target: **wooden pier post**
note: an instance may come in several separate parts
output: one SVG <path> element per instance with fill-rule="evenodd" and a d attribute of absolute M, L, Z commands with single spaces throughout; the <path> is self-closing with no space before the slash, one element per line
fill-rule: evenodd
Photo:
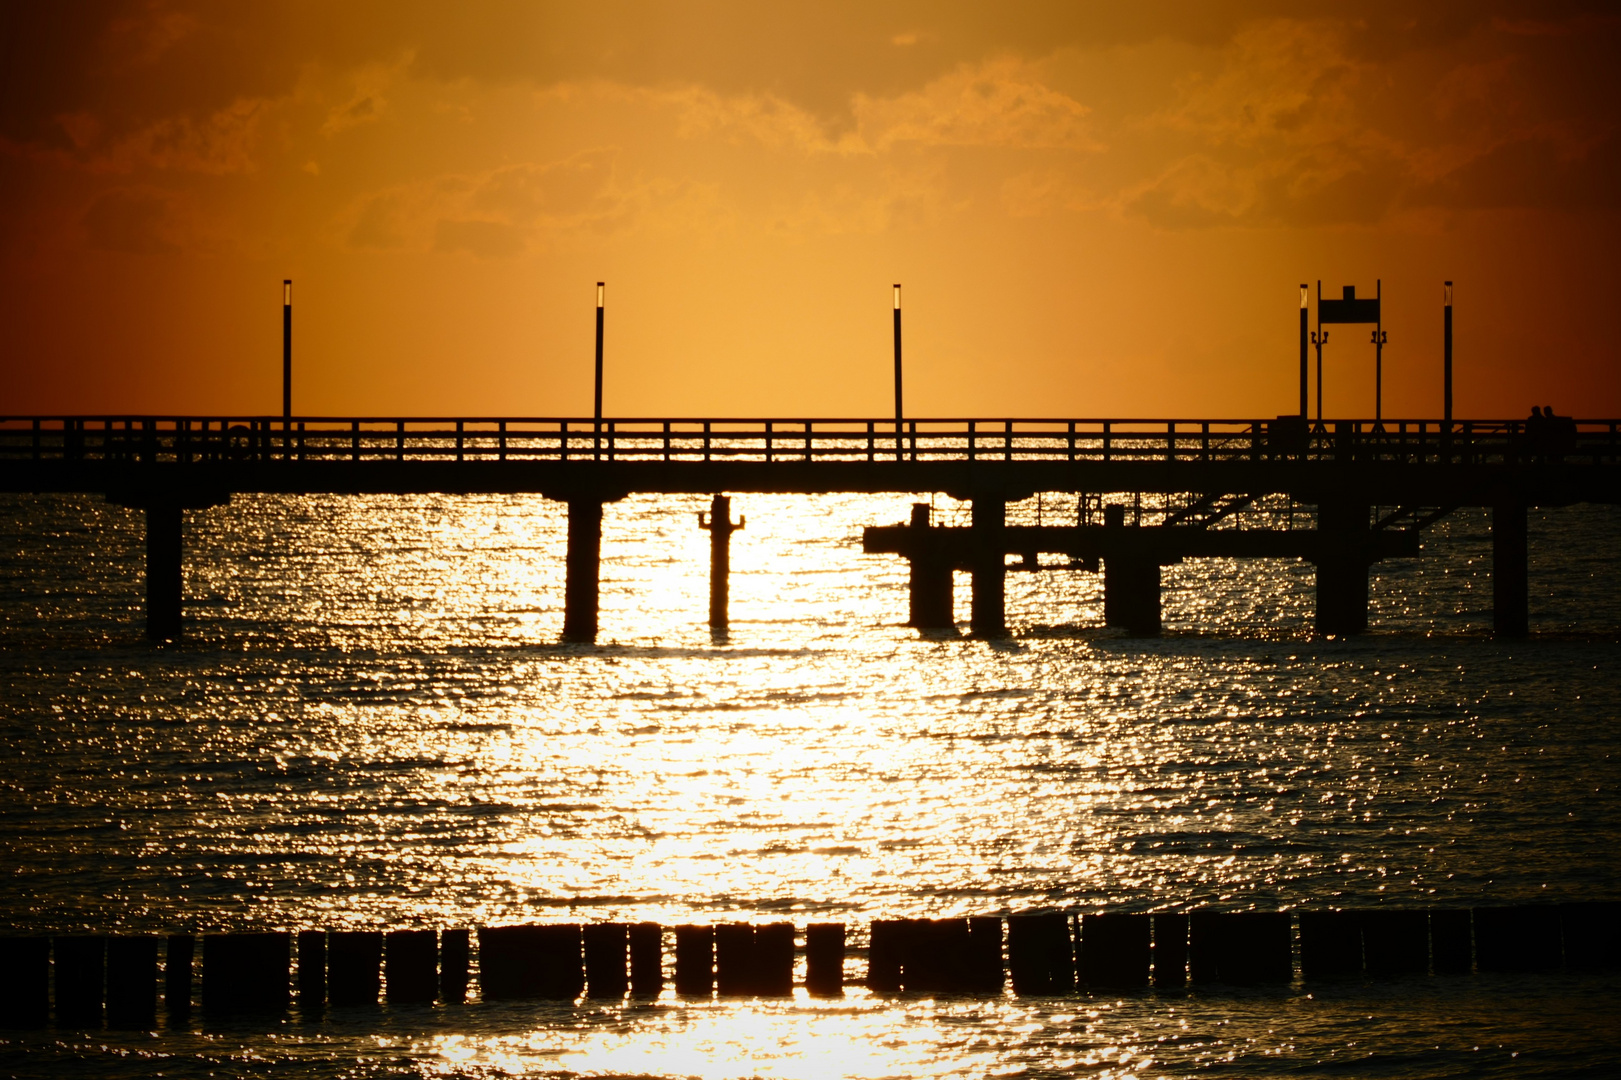
<path fill-rule="evenodd" d="M 953 568 L 949 559 L 940 552 L 930 536 L 931 512 L 928 503 L 913 503 L 911 515 L 911 554 L 909 560 L 909 626 L 919 629 L 952 629 L 954 625 Z"/>
<path fill-rule="evenodd" d="M 54 964 L 54 1012 L 58 1026 L 74 1028 L 101 1028 L 103 1021 L 106 941 L 103 936 L 63 936 L 53 940 Z"/>
<path fill-rule="evenodd" d="M 996 496 L 979 496 L 972 499 L 971 522 L 974 543 L 973 548 L 971 610 L 971 629 L 975 635 L 985 637 L 1005 637 L 1007 633 L 1005 621 L 1005 540 L 1006 500 Z"/>
<path fill-rule="evenodd" d="M 432 1004 L 437 994 L 438 972 L 438 949 L 437 932 L 432 929 L 400 929 L 387 932 L 384 941 L 384 969 L 386 1001 L 390 1004 Z"/>
<path fill-rule="evenodd" d="M 844 994 L 845 925 L 841 923 L 809 923 L 806 928 L 805 946 L 806 964 L 806 987 L 811 996 L 838 997 Z"/>
<path fill-rule="evenodd" d="M 1316 630 L 1325 634 L 1350 634 L 1364 632 L 1368 626 L 1369 566 L 1363 545 L 1368 529 L 1368 506 L 1358 503 L 1324 501 L 1318 507 L 1318 530 L 1324 543 L 1316 564 Z"/>
<path fill-rule="evenodd" d="M 1495 634 L 1504 637 L 1525 637 L 1529 631 L 1528 531 L 1527 508 L 1522 501 L 1506 499 L 1494 504 L 1492 514 L 1492 551 L 1493 626 Z"/>
<path fill-rule="evenodd" d="M 746 525 L 746 518 L 741 518 L 735 524 L 731 521 L 729 496 L 715 494 L 712 499 L 711 509 L 707 516 L 699 512 L 699 527 L 710 533 L 711 556 L 709 623 L 712 629 L 723 631 L 729 627 L 729 555 L 731 534 Z"/>
<path fill-rule="evenodd" d="M 177 502 L 151 503 L 145 507 L 146 527 L 146 574 L 147 636 L 154 639 L 167 640 L 179 638 L 182 633 L 183 574 L 182 569 L 182 540 L 183 510 Z"/>
<path fill-rule="evenodd" d="M 183 1027 L 189 1018 L 192 1007 L 193 967 L 196 942 L 195 936 L 190 934 L 170 934 L 166 941 L 164 968 L 164 1001 L 169 1027 L 173 1029 Z"/>
<path fill-rule="evenodd" d="M 657 998 L 662 991 L 663 984 L 662 947 L 662 927 L 656 922 L 638 922 L 630 926 L 628 932 L 628 944 L 630 959 L 630 987 L 633 995 L 640 998 Z"/>
<path fill-rule="evenodd" d="M 158 937 L 149 935 L 110 937 L 107 948 L 106 999 L 106 1019 L 108 1028 L 149 1031 L 156 1027 L 157 1001 Z"/>
<path fill-rule="evenodd" d="M 563 641 L 573 643 L 594 643 L 598 630 L 599 589 L 602 501 L 590 499 L 570 499 L 568 503 L 568 544 L 566 560 L 565 603 Z"/>
<path fill-rule="evenodd" d="M 297 964 L 297 998 L 300 1012 L 307 1017 L 314 1017 L 324 1010 L 326 999 L 326 932 L 321 930 L 300 930 L 296 936 Z"/>
<path fill-rule="evenodd" d="M 468 928 L 450 928 L 440 932 L 439 977 L 439 1001 L 449 1004 L 460 1004 L 465 1001 L 469 978 L 470 934 Z"/>
<path fill-rule="evenodd" d="M 4 982 L 0 984 L 0 1026 L 11 1028 L 41 1028 L 48 1025 L 50 1012 L 50 939 L 46 937 L 0 937 L 0 969 L 6 973 Z"/>

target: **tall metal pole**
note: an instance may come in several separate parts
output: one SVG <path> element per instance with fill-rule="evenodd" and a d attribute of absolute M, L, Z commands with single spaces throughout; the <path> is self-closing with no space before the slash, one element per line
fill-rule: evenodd
<path fill-rule="evenodd" d="M 1444 286 L 1443 387 L 1443 420 L 1449 432 L 1453 415 L 1453 283 L 1449 279 Z"/>
<path fill-rule="evenodd" d="M 1309 287 L 1303 282 L 1300 287 L 1299 326 L 1299 414 L 1304 422 L 1308 414 L 1308 343 Z"/>
<path fill-rule="evenodd" d="M 903 415 L 902 343 L 901 284 L 897 283 L 893 287 L 894 386 L 895 406 L 895 415 L 898 435 Z"/>
<path fill-rule="evenodd" d="M 595 389 L 594 396 L 594 419 L 599 422 L 602 418 L 603 390 L 603 358 L 605 283 L 598 281 L 596 287 Z"/>
<path fill-rule="evenodd" d="M 284 420 L 289 420 L 292 414 L 291 406 L 292 398 L 292 320 L 291 279 L 284 279 L 283 338 L 283 390 L 282 399 Z"/>
<path fill-rule="evenodd" d="M 1373 342 L 1376 347 L 1376 397 L 1375 420 L 1377 426 L 1382 420 L 1382 350 L 1387 341 L 1387 335 L 1382 329 L 1382 303 L 1379 308 L 1380 315 L 1373 333 Z M 1381 300 L 1382 290 L 1382 279 L 1376 279 L 1376 301 Z"/>
<path fill-rule="evenodd" d="M 1322 350 L 1328 336 L 1321 328 L 1321 283 L 1319 279 L 1317 283 L 1317 330 L 1313 331 L 1311 339 L 1316 351 L 1316 418 L 1319 426 L 1323 418 L 1323 379 Z"/>

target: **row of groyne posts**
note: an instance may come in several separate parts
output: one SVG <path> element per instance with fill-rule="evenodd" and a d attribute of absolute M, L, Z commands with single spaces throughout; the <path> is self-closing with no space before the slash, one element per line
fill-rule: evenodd
<path fill-rule="evenodd" d="M 1621 903 L 1600 902 L 1494 908 L 1333 910 L 1245 912 L 1047 914 L 873 921 L 864 948 L 853 947 L 844 923 L 741 922 L 663 927 L 656 923 L 535 924 L 453 929 L 352 930 L 113 936 L 0 937 L 0 1026 L 155 1029 L 160 989 L 169 1027 L 184 1027 L 199 1000 L 204 1016 L 285 1014 L 295 1003 L 306 1018 L 331 1009 L 464 1003 L 475 980 L 482 1002 L 656 1000 L 671 988 L 678 999 L 792 997 L 798 984 L 812 997 L 839 997 L 853 984 L 879 994 L 1052 996 L 1082 992 L 1179 991 L 1192 986 L 1262 986 L 1314 980 L 1621 969 Z M 865 954 L 866 978 L 851 980 L 850 969 Z"/>

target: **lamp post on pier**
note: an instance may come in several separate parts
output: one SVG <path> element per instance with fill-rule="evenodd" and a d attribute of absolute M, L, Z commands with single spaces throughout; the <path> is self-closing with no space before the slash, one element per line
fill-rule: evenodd
<path fill-rule="evenodd" d="M 1444 283 L 1443 363 L 1443 419 L 1446 432 L 1450 433 L 1453 411 L 1453 283 L 1449 280 Z"/>
<path fill-rule="evenodd" d="M 1299 309 L 1299 414 L 1303 422 L 1308 417 L 1308 329 L 1309 307 L 1309 288 L 1303 282 L 1300 286 Z"/>
<path fill-rule="evenodd" d="M 897 283 L 893 285 L 893 332 L 896 459 L 900 461 L 903 451 L 903 415 L 902 323 L 901 284 Z"/>
<path fill-rule="evenodd" d="M 594 392 L 594 455 L 600 455 L 601 427 L 603 412 L 603 370 L 604 334 L 605 283 L 599 280 L 596 284 Z"/>
<path fill-rule="evenodd" d="M 283 310 L 283 331 L 282 398 L 284 422 L 289 421 L 292 414 L 291 406 L 292 396 L 292 320 L 291 279 L 284 279 Z"/>

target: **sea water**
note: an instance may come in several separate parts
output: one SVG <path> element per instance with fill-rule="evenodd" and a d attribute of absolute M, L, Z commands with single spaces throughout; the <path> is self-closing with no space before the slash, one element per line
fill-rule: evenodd
<path fill-rule="evenodd" d="M 906 520 L 912 496 L 735 496 L 730 632 L 707 627 L 708 547 L 699 497 L 635 496 L 605 507 L 599 642 L 560 645 L 567 510 L 538 497 L 253 497 L 186 515 L 186 640 L 157 646 L 142 637 L 142 517 L 93 497 L 0 498 L 0 917 L 11 934 L 477 926 L 526 921 L 847 921 L 856 947 L 872 918 L 1062 911 L 1461 906 L 1621 898 L 1621 582 L 1621 510 L 1589 506 L 1531 511 L 1531 639 L 1492 638 L 1489 516 L 1462 510 L 1426 531 L 1423 554 L 1373 568 L 1369 634 L 1338 640 L 1312 633 L 1312 566 L 1293 560 L 1192 560 L 1164 568 L 1164 634 L 1136 638 L 1103 628 L 1101 576 L 1072 569 L 1009 573 L 1007 640 L 907 630 L 905 560 L 861 554 L 860 527 Z M 1401 1077 L 1610 1075 L 1621 1052 L 1621 976 L 1561 974 L 1443 977 L 1044 999 L 881 996 L 853 986 L 841 1001 L 482 1004 L 369 1009 L 143 1032 L 0 1031 L 0 1072 L 21 1075 L 595 1076 L 1372 1075 Z M 1075 521 L 1072 498 L 1049 494 L 1009 508 L 1013 520 Z M 967 624 L 968 578 L 958 574 L 958 622 Z M 940 497 L 939 520 L 962 520 L 962 507 Z"/>

